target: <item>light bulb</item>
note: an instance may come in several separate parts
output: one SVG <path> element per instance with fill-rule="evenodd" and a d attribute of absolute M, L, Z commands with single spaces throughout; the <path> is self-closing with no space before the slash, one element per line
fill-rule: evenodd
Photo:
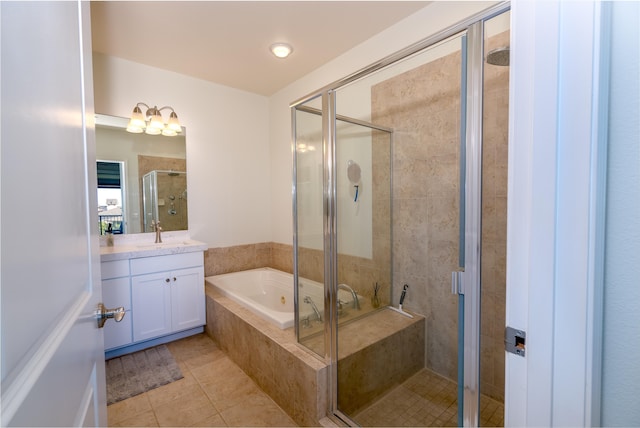
<path fill-rule="evenodd" d="M 135 125 L 135 124 L 131 123 L 133 122 L 131 119 L 126 129 L 128 132 L 133 133 L 141 133 L 143 132 L 143 128 Z"/>
<path fill-rule="evenodd" d="M 292 52 L 293 50 L 291 46 L 285 43 L 275 43 L 270 46 L 270 50 L 276 57 L 281 58 L 285 58 L 289 56 Z"/>
<path fill-rule="evenodd" d="M 176 133 L 180 132 L 182 131 L 181 126 L 178 120 L 177 114 L 176 113 L 172 111 L 170 115 L 167 127 Z"/>
<path fill-rule="evenodd" d="M 141 109 L 137 106 L 133 109 L 133 111 L 130 120 L 129 125 L 133 127 L 144 129 L 146 127 L 145 118 L 142 113 Z"/>
<path fill-rule="evenodd" d="M 150 126 L 149 126 L 145 129 L 145 133 L 149 135 L 160 135 L 162 131 L 161 129 Z"/>

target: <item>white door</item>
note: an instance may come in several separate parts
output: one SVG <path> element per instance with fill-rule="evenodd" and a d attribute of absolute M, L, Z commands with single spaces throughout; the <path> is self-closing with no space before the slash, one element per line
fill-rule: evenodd
<path fill-rule="evenodd" d="M 0 425 L 5 426 L 75 426 L 106 425 L 103 336 L 96 323 L 94 312 L 101 295 L 95 187 L 95 151 L 89 2 L 2 2 L 0 6 L 2 51 L 1 56 L 1 283 L 2 396 Z"/>

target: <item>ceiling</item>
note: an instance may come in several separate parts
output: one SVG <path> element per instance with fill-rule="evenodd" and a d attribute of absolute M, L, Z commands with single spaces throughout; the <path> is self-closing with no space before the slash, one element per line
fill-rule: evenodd
<path fill-rule="evenodd" d="M 93 51 L 102 53 L 266 96 L 270 95 L 427 5 L 426 1 L 162 1 L 95 1 L 91 3 Z M 278 59 L 269 52 L 269 46 L 276 42 L 286 42 L 293 46 L 293 53 L 286 59 Z"/>

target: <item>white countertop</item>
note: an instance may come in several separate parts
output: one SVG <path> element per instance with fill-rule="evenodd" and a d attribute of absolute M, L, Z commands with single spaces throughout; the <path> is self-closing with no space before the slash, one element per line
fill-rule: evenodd
<path fill-rule="evenodd" d="M 126 235 L 114 235 L 114 246 L 107 246 L 106 237 L 100 237 L 100 256 L 101 262 L 112 261 L 155 256 L 176 254 L 200 251 L 207 251 L 208 245 L 203 242 L 192 240 L 189 235 L 188 231 L 179 231 L 175 232 L 162 232 L 162 243 L 154 243 L 155 239 L 155 233 L 149 233 Z"/>

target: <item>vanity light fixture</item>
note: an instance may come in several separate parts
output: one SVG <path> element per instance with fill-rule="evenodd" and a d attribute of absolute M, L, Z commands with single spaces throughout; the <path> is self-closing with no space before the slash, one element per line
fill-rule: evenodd
<path fill-rule="evenodd" d="M 127 127 L 127 131 L 133 133 L 140 133 L 144 132 L 150 135 L 157 135 L 161 134 L 165 136 L 174 136 L 182 131 L 177 115 L 172 107 L 166 106 L 159 108 L 156 106 L 151 107 L 144 103 L 138 102 L 134 108 L 129 122 Z M 166 126 L 160 112 L 166 109 L 171 110 L 168 122 Z M 144 106 L 146 109 L 144 116 L 140 106 Z"/>
<path fill-rule="evenodd" d="M 275 43 L 270 46 L 271 51 L 276 57 L 281 58 L 286 58 L 292 53 L 293 49 L 290 44 L 278 42 L 280 43 Z"/>

